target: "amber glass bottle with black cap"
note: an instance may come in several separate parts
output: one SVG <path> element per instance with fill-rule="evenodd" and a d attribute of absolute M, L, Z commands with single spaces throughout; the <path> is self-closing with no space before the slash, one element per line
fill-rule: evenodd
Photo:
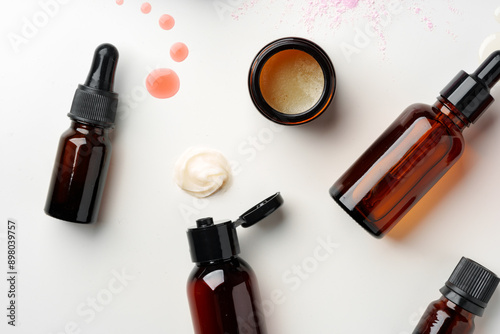
<path fill-rule="evenodd" d="M 68 115 L 72 122 L 70 128 L 61 136 L 45 207 L 45 212 L 52 217 L 71 222 L 80 223 L 91 223 L 96 221 L 98 213 L 111 155 L 111 142 L 109 136 L 110 132 L 114 125 L 118 98 L 118 94 L 113 92 L 114 77 L 119 54 L 117 50 L 112 44 L 101 44 L 95 51 L 91 68 L 85 83 L 77 88 L 71 109 Z"/>
<path fill-rule="evenodd" d="M 467 258 L 462 257 L 459 263 L 446 283 L 440 290 L 442 297 L 429 305 L 414 331 L 413 334 L 472 334 L 475 327 L 474 320 L 476 316 L 482 316 L 487 305 L 499 282 L 499 278 L 494 273 L 475 262 Z"/>
<path fill-rule="evenodd" d="M 494 100 L 489 92 L 500 78 L 500 51 L 496 51 L 485 60 L 471 76 L 462 70 L 443 90 L 434 105 L 416 104 L 409 106 L 389 127 L 333 185 L 330 189 L 330 195 L 352 218 L 374 236 L 381 237 L 396 225 L 400 220 L 454 164 L 462 154 L 465 143 L 462 134 L 463 130 L 476 121 Z"/>
<path fill-rule="evenodd" d="M 229 220 L 215 223 L 211 217 L 196 220 L 197 226 L 187 230 L 192 261 L 196 264 L 188 279 L 187 292 L 195 334 L 267 334 L 263 313 L 259 308 L 260 300 L 255 274 L 249 265 L 238 256 L 240 250 L 236 230 L 237 226 L 249 227 L 261 220 L 276 210 L 283 202 L 281 195 L 277 193 L 250 209 L 233 222 Z"/>

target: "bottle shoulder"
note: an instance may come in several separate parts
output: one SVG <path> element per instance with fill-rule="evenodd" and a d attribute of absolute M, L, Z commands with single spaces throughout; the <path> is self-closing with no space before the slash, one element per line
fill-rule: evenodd
<path fill-rule="evenodd" d="M 245 261 L 238 257 L 235 257 L 230 260 L 205 264 L 196 264 L 189 276 L 188 282 L 206 281 L 207 278 L 220 277 L 227 284 L 239 284 L 238 282 L 250 280 L 254 279 L 255 275 L 252 268 Z"/>
<path fill-rule="evenodd" d="M 461 133 L 464 126 L 469 126 L 466 124 L 462 124 L 463 121 L 455 116 L 451 110 L 447 108 L 448 107 L 439 101 L 432 105 L 420 103 L 416 103 L 411 105 L 406 108 L 402 114 L 407 118 L 418 118 L 423 117 L 433 121 L 437 121 L 454 133 Z M 456 122 L 460 123 L 459 127 Z"/>
<path fill-rule="evenodd" d="M 437 300 L 436 300 L 429 305 L 439 317 L 444 317 L 449 319 L 453 319 L 454 322 L 458 324 L 463 323 L 469 324 L 473 324 L 475 316 L 471 313 L 443 297 Z"/>
<path fill-rule="evenodd" d="M 91 145 L 94 147 L 103 146 L 110 149 L 111 147 L 110 133 L 109 129 L 105 129 L 97 127 L 94 127 L 90 125 L 85 123 L 81 123 L 73 121 L 70 126 L 67 130 L 63 132 L 60 138 L 61 142 L 71 141 L 76 143 L 77 141 L 79 145 Z"/>
<path fill-rule="evenodd" d="M 448 136 L 459 140 L 457 141 L 463 144 L 464 140 L 461 130 L 453 121 L 450 117 L 437 108 L 436 105 L 431 105 L 420 103 L 415 103 L 406 108 L 395 122 L 404 128 L 407 128 L 417 123 L 426 124 L 428 127 L 433 129 L 442 133 L 442 136 Z"/>

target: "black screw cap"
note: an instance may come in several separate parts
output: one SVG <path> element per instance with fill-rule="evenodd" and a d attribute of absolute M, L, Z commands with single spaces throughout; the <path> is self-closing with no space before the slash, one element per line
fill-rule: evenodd
<path fill-rule="evenodd" d="M 499 283 L 499 279 L 494 273 L 477 263 L 463 256 L 443 288 L 439 289 L 443 296 L 464 309 L 476 315 L 481 316 L 495 290 Z"/>

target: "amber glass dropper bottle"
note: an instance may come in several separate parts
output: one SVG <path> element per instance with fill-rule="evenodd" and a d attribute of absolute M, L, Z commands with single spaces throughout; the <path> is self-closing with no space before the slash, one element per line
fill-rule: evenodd
<path fill-rule="evenodd" d="M 499 282 L 499 278 L 494 273 L 468 258 L 463 257 L 446 283 L 440 290 L 442 297 L 429 305 L 414 331 L 413 334 L 472 334 L 475 327 L 474 322 L 475 316 L 482 316 L 487 305 Z"/>
<path fill-rule="evenodd" d="M 95 51 L 91 68 L 85 83 L 77 88 L 71 109 L 68 115 L 72 122 L 70 128 L 61 136 L 45 207 L 45 212 L 52 217 L 75 223 L 93 223 L 97 217 L 111 155 L 111 143 L 109 137 L 110 132 L 114 125 L 118 99 L 118 94 L 113 92 L 114 78 L 119 55 L 117 50 L 112 44 L 101 44 Z"/>
<path fill-rule="evenodd" d="M 382 237 L 406 214 L 449 169 L 461 156 L 465 145 L 462 131 L 477 120 L 493 101 L 489 91 L 500 78 L 500 51 L 494 51 L 471 76 L 462 70 L 443 90 L 434 105 L 416 104 L 409 106 L 340 178 L 336 182 L 330 189 L 330 195 L 351 217 L 375 237 Z"/>

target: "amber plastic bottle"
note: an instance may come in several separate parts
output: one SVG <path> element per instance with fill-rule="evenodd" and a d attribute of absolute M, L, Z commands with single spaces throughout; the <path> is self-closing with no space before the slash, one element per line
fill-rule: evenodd
<path fill-rule="evenodd" d="M 489 91 L 500 78 L 500 51 L 496 51 L 470 76 L 462 70 L 441 92 L 436 103 L 431 106 L 423 104 L 414 104 L 407 108 L 393 123 L 336 182 L 330 189 L 330 195 L 348 214 L 371 234 L 380 238 L 389 231 L 449 169 L 460 157 L 464 148 L 463 130 L 478 119 L 493 101 Z"/>
<path fill-rule="evenodd" d="M 443 296 L 429 305 L 414 331 L 413 334 L 472 334 L 474 330 L 475 326 L 474 322 L 475 316 L 482 316 L 485 308 L 496 288 L 499 282 L 499 278 L 492 272 L 473 261 L 463 257 L 446 283 L 444 287 L 439 290 Z"/>
<path fill-rule="evenodd" d="M 109 134 L 114 125 L 118 98 L 118 94 L 113 92 L 114 77 L 118 58 L 118 51 L 113 45 L 103 44 L 96 48 L 90 72 L 84 85 L 79 85 L 76 91 L 71 109 L 68 117 L 72 120 L 70 128 L 61 136 L 45 207 L 45 212 L 52 217 L 75 223 L 91 223 L 96 221 L 98 213 L 111 155 L 111 145 Z"/>
<path fill-rule="evenodd" d="M 245 227 L 251 226 L 276 210 L 283 202 L 281 196 L 277 193 L 251 209 L 234 222 L 230 221 L 225 221 L 215 224 L 210 217 L 197 220 L 197 226 L 187 231 L 192 260 L 196 264 L 188 279 L 187 292 L 195 334 L 267 334 L 263 312 L 259 308 L 260 300 L 256 277 L 250 266 L 238 256 L 240 251 L 236 228 L 239 224 Z"/>

